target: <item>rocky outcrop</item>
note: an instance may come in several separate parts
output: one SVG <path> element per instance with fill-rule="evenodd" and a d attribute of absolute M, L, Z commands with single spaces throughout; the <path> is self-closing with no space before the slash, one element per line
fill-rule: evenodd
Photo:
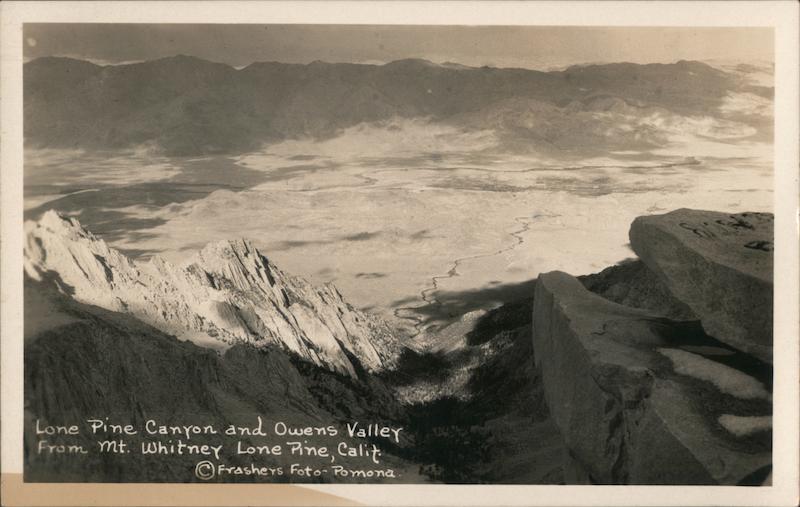
<path fill-rule="evenodd" d="M 578 277 L 581 282 L 588 290 L 616 303 L 635 308 L 647 309 L 653 313 L 677 320 L 697 320 L 696 316 L 687 305 L 675 298 L 663 282 L 640 260 L 632 260 L 612 266 L 598 273 Z"/>
<path fill-rule="evenodd" d="M 352 376 L 362 367 L 369 371 L 378 371 L 393 365 L 401 347 L 394 335 L 383 321 L 358 311 L 349 305 L 333 285 L 314 287 L 302 279 L 282 272 L 246 240 L 226 241 L 210 244 L 179 267 L 157 256 L 146 262 L 132 261 L 80 226 L 77 220 L 62 217 L 50 210 L 37 222 L 26 222 L 25 271 L 33 280 L 42 280 L 54 272 L 62 290 L 78 301 L 134 316 L 164 332 L 213 348 L 222 348 L 241 343 L 260 347 L 276 345 L 316 365 Z"/>
<path fill-rule="evenodd" d="M 754 355 L 765 361 L 772 361 L 773 249 L 773 215 L 764 213 L 728 214 L 682 209 L 663 215 L 639 217 L 634 221 L 630 230 L 631 246 L 648 268 L 660 278 L 675 297 L 686 304 L 699 318 L 707 333 L 736 348 Z"/>
<path fill-rule="evenodd" d="M 681 210 L 663 216 L 636 219 L 630 237 L 642 260 L 617 266 L 579 280 L 563 272 L 541 274 L 536 283 L 533 311 L 533 339 L 536 367 L 540 369 L 547 406 L 565 442 L 564 470 L 566 483 L 633 484 L 761 484 L 771 471 L 771 420 L 772 408 L 771 333 L 756 333 L 753 323 L 771 319 L 772 297 L 761 284 L 770 284 L 771 216 L 760 214 L 727 215 Z M 756 249 L 753 254 L 733 251 L 738 244 L 745 249 Z M 751 307 L 743 302 L 760 297 Z M 762 238 L 769 230 L 770 240 Z"/>
<path fill-rule="evenodd" d="M 541 369 L 545 393 L 550 412 L 564 439 L 567 449 L 567 482 L 610 484 L 739 484 L 767 472 L 771 461 L 769 431 L 756 432 L 741 436 L 724 428 L 719 421 L 739 413 L 767 415 L 771 412 L 770 395 L 761 381 L 732 366 L 744 360 L 731 349 L 717 346 L 714 351 L 701 349 L 689 325 L 685 329 L 648 311 L 618 305 L 586 290 L 575 278 L 559 271 L 539 276 L 534 299 L 534 347 L 537 367 Z"/>

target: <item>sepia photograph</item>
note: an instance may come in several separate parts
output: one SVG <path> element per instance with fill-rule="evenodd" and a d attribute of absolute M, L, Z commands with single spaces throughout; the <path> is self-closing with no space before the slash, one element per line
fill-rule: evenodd
<path fill-rule="evenodd" d="M 736 486 L 770 490 L 773 482 L 775 356 L 774 348 L 776 223 L 776 30 L 768 26 L 623 26 L 426 24 L 26 22 L 21 27 L 21 177 L 22 283 L 22 468 L 24 483 L 220 483 L 295 484 Z"/>

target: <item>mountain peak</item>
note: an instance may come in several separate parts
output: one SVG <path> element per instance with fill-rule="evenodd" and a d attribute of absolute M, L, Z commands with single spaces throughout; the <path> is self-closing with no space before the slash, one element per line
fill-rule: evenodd
<path fill-rule="evenodd" d="M 435 63 L 425 59 L 419 58 L 407 58 L 403 59 L 395 60 L 384 65 L 386 67 L 416 67 L 420 66 L 429 67 L 441 67 Z"/>
<path fill-rule="evenodd" d="M 190 55 L 180 54 L 160 58 L 153 61 L 181 63 L 203 63 L 205 64 L 214 62 Z"/>
<path fill-rule="evenodd" d="M 475 67 L 470 66 L 451 61 L 447 61 L 440 64 L 441 67 L 458 70 L 471 70 L 475 68 Z"/>
<path fill-rule="evenodd" d="M 251 241 L 245 238 L 231 240 L 224 240 L 208 243 L 198 252 L 197 257 L 206 258 L 218 258 L 227 259 L 248 257 L 252 255 L 256 256 L 260 256 L 260 254 Z"/>
<path fill-rule="evenodd" d="M 161 73 L 166 68 L 175 69 L 179 72 L 194 71 L 198 70 L 204 72 L 211 73 L 211 75 L 225 74 L 236 70 L 228 64 L 216 62 L 193 56 L 182 54 L 169 56 L 128 65 L 120 65 L 125 67 L 136 66 L 158 69 Z"/>
<path fill-rule="evenodd" d="M 80 66 L 101 68 L 101 66 L 86 60 L 63 56 L 45 56 L 33 59 L 23 64 L 27 67 L 32 66 L 61 65 L 62 66 L 70 65 L 75 66 Z"/>
<path fill-rule="evenodd" d="M 80 221 L 76 218 L 63 215 L 54 210 L 47 210 L 42 216 L 40 220 L 40 225 L 58 233 L 65 234 L 75 235 L 94 240 L 95 236 L 81 225 Z"/>

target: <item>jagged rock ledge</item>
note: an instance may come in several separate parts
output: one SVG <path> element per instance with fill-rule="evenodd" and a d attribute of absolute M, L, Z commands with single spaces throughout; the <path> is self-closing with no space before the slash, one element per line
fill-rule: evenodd
<path fill-rule="evenodd" d="M 348 304 L 332 283 L 317 288 L 302 279 L 282 272 L 247 240 L 220 241 L 208 245 L 182 265 L 177 266 L 157 256 L 144 263 L 131 260 L 82 227 L 76 219 L 63 217 L 54 211 L 47 211 L 38 222 L 26 222 L 25 273 L 34 280 L 54 279 L 61 290 L 81 302 L 113 311 L 130 314 L 162 331 L 204 346 L 222 348 L 239 343 L 261 346 L 275 345 L 317 365 L 342 374 L 356 376 L 360 367 L 372 372 L 393 366 L 402 348 L 400 342 L 388 325 L 378 318 L 359 311 Z"/>
<path fill-rule="evenodd" d="M 564 272 L 541 274 L 534 289 L 533 334 L 536 366 L 541 371 L 548 408 L 566 444 L 565 471 L 567 483 L 632 484 L 762 484 L 771 472 L 772 359 L 772 215 L 760 213 L 727 214 L 681 209 L 664 215 L 641 217 L 631 226 L 631 244 L 641 260 L 609 269 L 580 281 Z"/>

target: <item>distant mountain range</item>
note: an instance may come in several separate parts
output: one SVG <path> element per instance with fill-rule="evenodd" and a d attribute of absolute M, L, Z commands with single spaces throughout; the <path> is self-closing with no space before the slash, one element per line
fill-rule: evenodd
<path fill-rule="evenodd" d="M 773 88 L 750 84 L 737 74 L 725 72 L 696 61 L 643 65 L 628 63 L 576 66 L 560 71 L 544 72 L 522 69 L 476 68 L 407 58 L 382 65 L 313 62 L 307 65 L 260 61 L 240 69 L 183 55 L 139 63 L 108 66 L 62 57 L 43 57 L 24 64 L 24 129 L 27 146 L 113 149 L 149 144 L 169 155 L 187 155 L 237 153 L 256 148 L 264 143 L 299 137 L 327 137 L 355 124 L 398 118 L 426 118 L 432 121 L 452 123 L 464 128 L 496 128 L 513 138 L 562 149 L 604 141 L 604 136 L 573 136 L 572 132 L 600 114 L 628 107 L 643 114 L 721 116 L 720 108 L 726 96 L 734 91 L 771 99 Z M 543 133 L 535 120 L 544 117 L 549 126 L 556 115 L 569 119 Z M 496 117 L 506 118 L 511 111 L 524 118 L 500 124 Z M 589 131 L 606 132 L 607 120 L 589 126 Z"/>

